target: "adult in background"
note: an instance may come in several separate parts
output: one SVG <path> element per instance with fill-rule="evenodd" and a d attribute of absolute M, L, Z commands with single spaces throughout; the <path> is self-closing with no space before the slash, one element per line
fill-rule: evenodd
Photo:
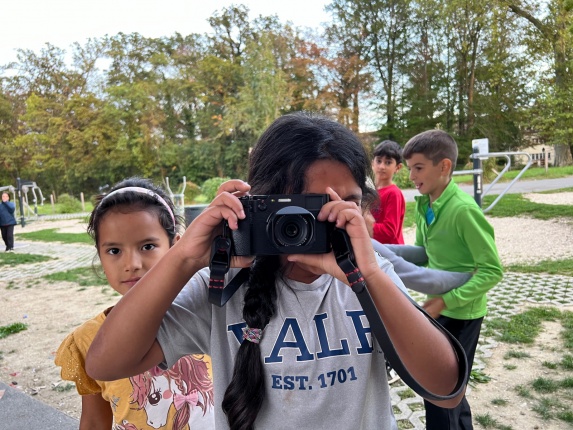
<path fill-rule="evenodd" d="M 15 204 L 10 201 L 10 196 L 8 192 L 3 192 L 1 197 L 0 210 L 0 229 L 2 238 L 6 246 L 5 250 L 6 252 L 13 251 L 14 247 L 14 227 L 17 223 L 14 216 L 15 210 Z"/>

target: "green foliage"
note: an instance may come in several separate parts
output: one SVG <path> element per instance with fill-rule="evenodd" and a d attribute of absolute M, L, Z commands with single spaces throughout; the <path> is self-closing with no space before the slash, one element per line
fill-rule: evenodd
<path fill-rule="evenodd" d="M 13 252 L 15 253 L 0 253 L 0 265 L 2 266 L 6 265 L 29 264 L 42 262 L 54 259 L 48 256 L 43 255 L 31 254 L 19 253 Z"/>
<path fill-rule="evenodd" d="M 94 244 L 92 238 L 86 233 L 72 233 L 58 232 L 56 227 L 52 229 L 47 229 L 24 233 L 18 233 L 18 237 L 22 239 L 49 242 L 78 243 Z"/>
<path fill-rule="evenodd" d="M 529 358 L 531 357 L 529 353 L 522 351 L 509 350 L 504 356 L 504 359 L 516 358 L 517 359 Z"/>
<path fill-rule="evenodd" d="M 19 332 L 27 329 L 27 325 L 23 323 L 15 323 L 4 326 L 0 326 L 0 339 L 7 337 L 9 335 L 15 334 Z"/>
<path fill-rule="evenodd" d="M 532 344 L 540 331 L 542 321 L 551 321 L 562 318 L 562 314 L 558 309 L 541 307 L 539 308 L 531 308 L 522 313 L 516 315 L 512 315 L 508 321 L 501 318 L 495 318 L 487 322 L 489 327 L 499 331 L 498 339 L 502 342 L 516 344 L 516 343 L 527 344 Z M 528 353 L 509 351 L 506 357 L 513 357 L 518 358 Z"/>
<path fill-rule="evenodd" d="M 477 423 L 481 425 L 482 427 L 487 428 L 498 428 L 499 424 L 497 420 L 492 417 L 489 413 L 485 413 L 487 414 L 477 414 L 475 418 Z"/>
<path fill-rule="evenodd" d="M 409 179 L 409 170 L 405 167 L 404 167 L 398 171 L 394 176 L 393 178 L 393 182 L 401 189 L 410 189 L 414 187 L 414 186 L 413 182 Z"/>
<path fill-rule="evenodd" d="M 527 200 L 519 194 L 506 194 L 487 214 L 495 217 L 505 217 L 528 216 L 538 219 L 544 220 L 558 218 L 573 218 L 573 206 L 569 205 L 550 205 L 537 203 Z M 483 201 L 483 207 L 485 208 L 489 206 L 497 196 L 486 195 Z"/>
<path fill-rule="evenodd" d="M 471 369 L 473 370 L 470 373 L 470 377 L 469 382 L 473 384 L 474 385 L 477 383 L 486 383 L 490 381 L 491 377 L 484 373 L 483 371 L 475 369 Z"/>
<path fill-rule="evenodd" d="M 569 259 L 555 260 L 542 260 L 535 263 L 521 264 L 513 264 L 505 266 L 505 271 L 528 273 L 544 273 L 552 275 L 556 275 L 573 276 L 573 258 L 567 258 Z"/>
<path fill-rule="evenodd" d="M 564 355 L 561 362 L 561 366 L 566 370 L 573 371 L 573 355 L 569 354 L 565 354 L 567 355 Z"/>
<path fill-rule="evenodd" d="M 74 383 L 73 383 L 68 382 L 63 385 L 59 385 L 59 384 L 53 387 L 52 386 L 52 390 L 60 393 L 71 391 L 76 387 Z"/>
<path fill-rule="evenodd" d="M 80 201 L 74 197 L 67 194 L 61 194 L 58 198 L 60 212 L 65 214 L 70 213 L 77 213 L 82 211 L 82 206 Z"/>
<path fill-rule="evenodd" d="M 58 282 L 63 281 L 76 283 L 80 286 L 104 286 L 108 285 L 108 282 L 104 275 L 98 275 L 92 267 L 85 267 L 81 268 L 76 268 L 62 272 L 58 272 L 42 276 L 43 278 L 51 282 Z"/>
<path fill-rule="evenodd" d="M 570 143 L 573 130 L 570 103 L 573 91 L 570 69 L 573 41 L 563 23 L 570 27 L 572 11 L 567 2 L 551 2 L 551 7 L 522 11 L 519 2 L 504 3 L 419 1 L 407 2 L 332 0 L 328 7 L 332 19 L 322 30 L 307 32 L 279 22 L 277 16 L 250 17 L 246 6 L 230 6 L 212 14 L 209 33 L 148 38 L 136 33 L 106 36 L 66 50 L 48 44 L 38 52 L 21 50 L 10 75 L 0 70 L 0 181 L 13 183 L 17 176 L 37 181 L 41 188 L 57 194 L 94 194 L 103 186 L 133 175 L 145 176 L 159 182 L 166 176 L 178 180 L 185 176 L 197 185 L 212 177 L 246 177 L 248 150 L 271 120 L 284 113 L 301 110 L 326 113 L 355 131 L 364 120 L 364 105 L 369 105 L 368 114 L 374 113 L 379 136 L 404 141 L 422 130 L 440 128 L 454 134 L 459 144 L 460 163 L 467 160 L 473 138 L 488 137 L 492 151 L 514 149 L 526 145 L 524 129 L 549 143 Z M 398 179 L 399 187 L 407 186 L 407 180 Z M 98 69 L 103 60 L 110 67 Z"/>
<path fill-rule="evenodd" d="M 185 199 L 185 204 L 192 204 L 195 200 L 198 195 L 201 194 L 201 187 L 194 183 L 195 182 L 187 181 L 184 193 Z"/>
<path fill-rule="evenodd" d="M 557 382 L 551 379 L 540 377 L 532 381 L 531 385 L 534 390 L 541 393 L 552 393 L 558 390 L 560 384 Z"/>
<path fill-rule="evenodd" d="M 229 180 L 230 178 L 215 177 L 207 180 L 204 182 L 201 188 L 202 193 L 205 197 L 206 201 L 208 202 L 212 201 L 215 197 L 218 189 L 222 183 Z"/>
<path fill-rule="evenodd" d="M 405 228 L 411 227 L 415 227 L 415 202 L 407 202 L 406 205 L 404 221 L 403 226 Z"/>

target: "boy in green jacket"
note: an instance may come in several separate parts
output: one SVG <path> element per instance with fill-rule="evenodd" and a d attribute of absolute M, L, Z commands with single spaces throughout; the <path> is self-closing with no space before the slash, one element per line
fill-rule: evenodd
<path fill-rule="evenodd" d="M 458 339 L 467 354 L 469 369 L 472 367 L 483 319 L 487 312 L 487 300 L 486 293 L 502 279 L 502 269 L 494 239 L 493 229 L 472 197 L 460 189 L 452 179 L 458 153 L 457 144 L 451 136 L 440 130 L 430 130 L 412 137 L 404 147 L 403 156 L 410 171 L 410 178 L 422 196 L 416 197 L 416 245 L 424 246 L 428 257 L 428 268 L 459 272 L 472 272 L 473 276 L 462 286 L 440 295 L 429 296 L 423 307 Z M 444 409 L 426 402 L 426 430 L 473 429 L 470 407 L 465 397 L 455 409 Z"/>

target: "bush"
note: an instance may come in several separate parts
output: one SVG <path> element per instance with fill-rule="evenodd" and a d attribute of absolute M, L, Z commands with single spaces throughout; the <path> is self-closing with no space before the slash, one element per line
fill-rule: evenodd
<path fill-rule="evenodd" d="M 393 182 L 401 189 L 408 189 L 415 188 L 415 186 L 413 182 L 409 179 L 409 171 L 406 167 L 405 165 L 394 175 L 393 180 Z"/>
<path fill-rule="evenodd" d="M 77 199 L 67 194 L 63 194 L 58 197 L 59 211 L 61 213 L 75 213 L 82 212 L 82 207 L 81 202 Z"/>
<path fill-rule="evenodd" d="M 205 197 L 206 201 L 208 202 L 212 201 L 215 197 L 218 189 L 220 185 L 224 182 L 229 180 L 230 178 L 215 177 L 209 179 L 204 182 L 201 188 L 202 193 Z"/>
<path fill-rule="evenodd" d="M 185 199 L 185 204 L 192 204 L 195 200 L 197 196 L 201 194 L 201 187 L 200 187 L 196 184 L 190 181 L 187 181 L 184 193 Z"/>

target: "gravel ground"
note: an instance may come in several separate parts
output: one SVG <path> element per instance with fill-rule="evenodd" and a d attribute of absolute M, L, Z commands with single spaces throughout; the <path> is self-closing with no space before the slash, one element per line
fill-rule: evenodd
<path fill-rule="evenodd" d="M 573 222 L 568 219 L 540 220 L 527 217 L 493 217 L 485 215 L 494 228 L 498 250 L 502 263 L 506 265 L 520 263 L 533 263 L 539 260 L 573 258 Z M 563 193 L 542 194 L 532 193 L 523 196 L 537 203 L 561 205 L 573 205 L 573 192 L 565 192 Z M 407 244 L 413 244 L 415 240 L 415 228 L 404 229 L 404 239 Z"/>

